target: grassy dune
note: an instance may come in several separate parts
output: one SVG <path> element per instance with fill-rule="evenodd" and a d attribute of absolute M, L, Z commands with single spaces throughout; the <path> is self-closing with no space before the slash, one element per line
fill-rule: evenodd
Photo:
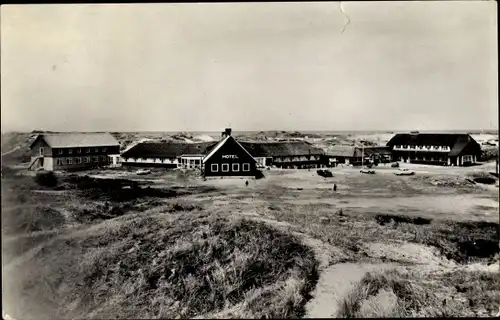
<path fill-rule="evenodd" d="M 34 204 L 32 197 L 45 197 L 44 202 L 48 202 L 51 195 L 35 193 L 27 188 L 28 200 L 24 205 L 1 210 L 7 227 L 2 234 L 7 236 L 3 249 L 4 260 L 14 261 L 15 267 L 6 270 L 11 276 L 4 279 L 4 302 L 9 313 L 23 319 L 60 317 L 67 318 L 165 318 L 207 316 L 219 313 L 242 317 L 297 317 L 304 314 L 304 306 L 317 278 L 317 262 L 312 251 L 293 236 L 278 231 L 262 223 L 212 214 L 198 206 L 183 206 L 182 202 L 146 203 L 154 208 L 152 215 L 131 206 L 125 208 L 126 214 L 104 220 L 95 215 L 84 223 L 69 224 L 65 215 L 48 215 L 47 207 Z M 76 210 L 83 215 L 88 214 L 89 198 L 95 199 L 95 192 L 90 192 L 91 186 L 80 185 L 81 191 L 64 195 L 66 202 L 50 207 L 50 213 L 65 210 Z M 148 199 L 155 197 L 161 200 L 172 195 L 163 189 L 146 194 Z M 118 196 L 116 188 L 110 199 L 124 203 L 130 203 L 126 191 Z M 20 195 L 17 187 L 17 195 L 5 191 L 4 200 L 11 201 Z M 19 179 L 13 183 L 30 183 Z M 26 263 L 17 262 L 28 256 Z M 109 200 L 101 190 L 100 196 Z"/>
<path fill-rule="evenodd" d="M 211 317 L 234 318 L 302 318 L 325 269 L 329 267 L 319 252 L 329 257 L 329 263 L 391 263 L 402 267 L 396 270 L 366 274 L 343 300 L 338 316 L 351 317 L 475 316 L 492 314 L 498 306 L 498 274 L 484 271 L 488 265 L 498 263 L 498 222 L 485 221 L 491 211 L 470 205 L 466 211 L 437 205 L 438 196 L 450 203 L 466 196 L 484 197 L 486 192 L 472 183 L 463 183 L 464 178 L 451 179 L 448 184 L 437 185 L 422 175 L 405 179 L 389 174 L 363 175 L 356 171 L 334 172 L 334 178 L 321 178 L 313 171 L 267 172 L 267 179 L 253 181 L 247 188 L 243 182 L 220 179 L 205 181 L 186 175 L 156 172 L 149 177 L 151 181 L 124 179 L 108 180 L 64 174 L 58 176 L 58 184 L 53 187 L 39 186 L 32 177 L 20 175 L 14 170 L 2 179 L 2 229 L 3 303 L 6 313 L 19 319 L 80 318 L 202 318 Z M 463 269 L 470 263 L 481 265 L 478 269 Z M 465 215 L 467 210 L 478 211 L 454 220 L 454 215 Z M 334 194 L 331 188 L 333 181 L 340 187 Z"/>

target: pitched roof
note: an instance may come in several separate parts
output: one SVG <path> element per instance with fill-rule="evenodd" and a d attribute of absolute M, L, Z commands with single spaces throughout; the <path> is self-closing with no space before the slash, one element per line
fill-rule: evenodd
<path fill-rule="evenodd" d="M 473 140 L 468 134 L 439 133 L 429 133 L 409 134 L 406 133 L 402 134 L 396 134 L 387 144 L 387 146 L 400 145 L 417 145 L 446 146 L 453 147 L 459 138 L 467 140 L 468 137 Z"/>
<path fill-rule="evenodd" d="M 230 137 L 244 149 L 250 156 L 255 157 L 293 156 L 306 155 L 319 155 L 324 154 L 324 151 L 311 145 L 310 143 L 304 141 L 290 142 L 239 142 L 231 136 L 228 136 L 218 142 L 187 143 L 171 142 L 145 142 L 139 143 L 123 153 L 121 157 L 128 158 L 151 158 L 164 157 L 171 158 L 183 155 L 204 154 L 206 155 L 205 159 L 208 159 L 211 153 L 215 153 Z"/>
<path fill-rule="evenodd" d="M 31 143 L 30 148 L 34 145 L 34 143 L 40 139 L 43 139 L 50 147 L 55 148 L 85 147 L 115 146 L 120 146 L 119 142 L 109 133 L 59 133 L 57 134 L 42 134 L 38 135 L 36 139 Z"/>
<path fill-rule="evenodd" d="M 282 142 L 241 142 L 241 145 L 254 157 L 265 157 L 288 156 L 313 155 L 320 155 L 325 154 L 323 150 L 316 147 L 305 141 L 286 141 Z"/>
<path fill-rule="evenodd" d="M 238 144 L 251 158 L 252 159 L 255 161 L 253 157 L 246 148 L 235 139 L 232 136 L 228 135 L 223 139 L 218 142 L 209 152 L 206 157 L 203 158 L 203 163 L 204 163 L 218 151 L 227 141 L 232 140 Z"/>
<path fill-rule="evenodd" d="M 353 146 L 343 145 L 332 145 L 334 146 L 329 146 L 326 151 L 326 154 L 330 156 L 343 157 L 354 157 L 355 149 Z"/>
<path fill-rule="evenodd" d="M 449 156 L 455 156 L 459 155 L 462 151 L 471 141 L 476 141 L 469 135 L 462 135 L 458 137 L 454 145 L 449 153 Z"/>
<path fill-rule="evenodd" d="M 202 155 L 207 153 L 217 142 L 184 143 L 174 142 L 142 142 L 129 149 L 122 154 L 122 158 L 174 158 L 183 155 Z"/>
<path fill-rule="evenodd" d="M 477 143 L 469 134 L 455 133 L 421 133 L 417 134 L 396 134 L 386 145 L 391 147 L 395 145 L 419 145 L 442 146 L 447 146 L 451 148 L 449 155 L 454 156 L 458 155 L 469 143 Z"/>

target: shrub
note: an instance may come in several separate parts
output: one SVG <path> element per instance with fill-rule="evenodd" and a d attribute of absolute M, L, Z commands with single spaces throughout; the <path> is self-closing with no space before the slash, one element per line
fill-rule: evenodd
<path fill-rule="evenodd" d="M 37 172 L 35 177 L 35 181 L 38 185 L 48 187 L 55 187 L 57 184 L 57 178 L 53 171 L 41 171 Z"/>
<path fill-rule="evenodd" d="M 499 149 L 497 148 L 489 148 L 481 150 L 481 160 L 484 161 L 489 161 L 497 159 L 499 155 Z"/>

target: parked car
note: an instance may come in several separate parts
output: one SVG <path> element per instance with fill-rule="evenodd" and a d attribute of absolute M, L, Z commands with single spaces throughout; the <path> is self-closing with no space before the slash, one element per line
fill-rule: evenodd
<path fill-rule="evenodd" d="M 151 173 L 151 170 L 145 169 L 140 169 L 136 171 L 136 174 L 139 175 L 147 175 Z"/>
<path fill-rule="evenodd" d="M 406 168 L 400 168 L 396 173 L 395 171 L 395 175 L 401 176 L 406 175 L 415 175 L 415 172 L 410 170 Z"/>
<path fill-rule="evenodd" d="M 399 167 L 399 162 L 394 162 L 396 163 L 393 163 L 392 162 L 391 167 L 395 168 Z"/>
<path fill-rule="evenodd" d="M 375 174 L 375 170 L 366 168 L 364 168 L 360 170 L 361 173 L 370 174 Z"/>

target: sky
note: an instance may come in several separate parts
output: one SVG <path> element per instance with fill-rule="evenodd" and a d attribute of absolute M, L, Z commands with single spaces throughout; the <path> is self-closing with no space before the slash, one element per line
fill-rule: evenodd
<path fill-rule="evenodd" d="M 399 130 L 498 130 L 497 35 L 496 1 L 378 2 L 243 3 L 206 3 L 7 5 L 1 6 L 1 132 L 41 130 L 64 131 L 218 131 L 229 126 L 237 131 L 256 130 Z"/>

